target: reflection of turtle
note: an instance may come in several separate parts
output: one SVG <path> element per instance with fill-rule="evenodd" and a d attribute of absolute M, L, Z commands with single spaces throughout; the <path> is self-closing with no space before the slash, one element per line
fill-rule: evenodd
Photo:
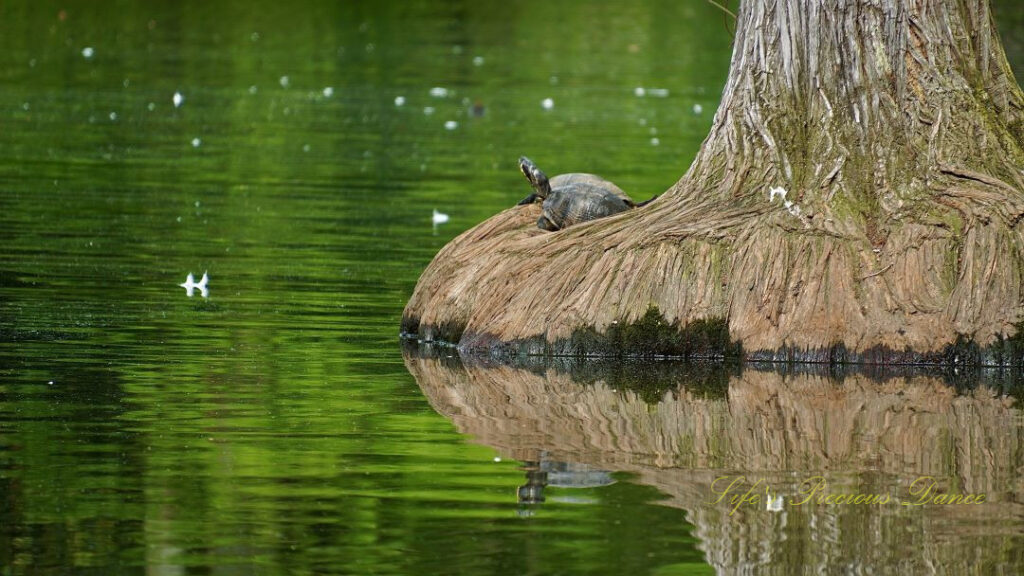
<path fill-rule="evenodd" d="M 619 187 L 593 174 L 575 173 L 558 175 L 550 180 L 532 161 L 522 156 L 519 161 L 520 169 L 529 181 L 535 192 L 520 202 L 519 205 L 530 204 L 538 200 L 542 201 L 543 213 L 537 223 L 538 227 L 545 230 L 554 231 L 582 222 L 608 216 L 647 204 L 657 197 L 638 204 L 633 202 Z"/>
<path fill-rule="evenodd" d="M 547 460 L 542 452 L 540 461 L 525 461 L 523 469 L 526 473 L 527 483 L 517 489 L 517 498 L 520 504 L 537 504 L 545 501 L 544 491 L 545 487 L 550 486 L 565 488 L 596 488 L 616 483 L 610 472 L 593 468 L 584 464 L 553 461 Z M 569 498 L 562 501 L 571 502 L 576 500 Z"/>

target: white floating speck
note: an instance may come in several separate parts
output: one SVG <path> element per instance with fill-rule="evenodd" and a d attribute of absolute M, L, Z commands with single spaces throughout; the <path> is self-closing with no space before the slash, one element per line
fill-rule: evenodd
<path fill-rule="evenodd" d="M 201 297 L 207 298 L 209 294 L 208 285 L 209 278 L 207 273 L 205 271 L 201 279 L 198 283 L 195 282 L 194 277 L 191 273 L 188 274 L 185 282 L 178 286 L 185 288 L 187 296 L 192 298 L 196 289 L 200 290 Z"/>
<path fill-rule="evenodd" d="M 260 34 L 257 32 L 252 32 L 250 36 L 250 40 L 253 42 L 257 42 L 260 38 Z"/>
<path fill-rule="evenodd" d="M 149 104 L 148 102 L 147 109 L 150 111 L 154 111 L 156 106 L 155 103 L 151 102 Z"/>
<path fill-rule="evenodd" d="M 288 88 L 290 84 L 290 80 L 289 76 L 285 75 L 280 77 L 279 81 L 280 85 L 284 88 Z"/>
<path fill-rule="evenodd" d="M 197 137 L 192 139 L 191 143 L 193 147 L 197 148 L 201 146 L 202 142 L 200 138 Z"/>
<path fill-rule="evenodd" d="M 477 56 L 475 57 L 474 57 L 472 63 L 476 66 L 481 66 L 483 65 L 485 60 L 482 56 Z"/>
<path fill-rule="evenodd" d="M 541 103 L 542 108 L 549 110 L 553 108 L 554 107 L 554 103 L 553 99 L 549 98 L 545 98 Z"/>
<path fill-rule="evenodd" d="M 184 100 L 184 96 L 179 92 L 175 92 L 172 98 L 172 101 L 175 108 L 179 107 L 183 104 Z"/>
<path fill-rule="evenodd" d="M 645 118 L 641 118 L 638 120 L 638 124 L 641 126 L 646 126 L 647 124 L 647 119 Z"/>
<path fill-rule="evenodd" d="M 423 108 L 423 114 L 428 116 L 433 114 L 435 110 L 434 109 L 433 107 L 428 106 Z"/>
<path fill-rule="evenodd" d="M 458 122 L 453 120 L 448 120 L 450 121 L 446 121 L 444 125 L 445 129 L 450 130 L 455 130 L 458 126 Z"/>
<path fill-rule="evenodd" d="M 87 59 L 91 59 L 94 55 L 95 51 L 92 47 L 86 47 L 82 49 L 82 56 Z"/>
<path fill-rule="evenodd" d="M 333 96 L 334 92 L 334 88 L 329 86 L 324 88 L 322 92 L 324 97 L 325 97 L 329 98 Z"/>
<path fill-rule="evenodd" d="M 123 86 L 124 88 L 128 88 L 130 85 L 130 79 L 127 78 L 123 80 Z"/>
<path fill-rule="evenodd" d="M 556 85 L 560 82 L 558 76 L 554 76 L 554 75 L 549 78 L 549 83 L 552 85 Z"/>
<path fill-rule="evenodd" d="M 394 103 L 396 107 L 400 107 L 404 105 L 406 101 L 405 97 L 403 96 L 398 96 L 394 98 Z"/>
<path fill-rule="evenodd" d="M 658 132 L 658 131 L 656 127 L 651 127 L 649 130 L 649 132 L 652 136 L 657 134 Z"/>
<path fill-rule="evenodd" d="M 115 112 L 111 112 L 109 115 L 109 119 L 112 121 L 116 121 L 118 117 L 117 113 Z"/>
<path fill-rule="evenodd" d="M 439 212 L 434 208 L 432 215 L 432 224 L 436 225 L 445 223 L 449 221 L 449 215 Z"/>
<path fill-rule="evenodd" d="M 638 97 L 642 97 L 645 96 L 646 90 L 642 87 L 636 87 L 634 90 L 634 95 Z"/>
<path fill-rule="evenodd" d="M 37 61 L 35 58 L 31 58 L 29 62 L 29 67 L 30 67 L 34 68 L 37 62 Z"/>
<path fill-rule="evenodd" d="M 697 103 L 693 105 L 692 110 L 694 114 L 701 114 L 703 110 L 703 108 L 701 104 Z"/>
<path fill-rule="evenodd" d="M 22 105 L 23 110 L 28 111 L 30 110 L 30 103 L 26 102 Z"/>
<path fill-rule="evenodd" d="M 439 98 L 443 98 L 448 96 L 449 92 L 446 88 L 440 87 L 434 87 L 430 89 L 429 94 L 433 97 Z"/>
<path fill-rule="evenodd" d="M 669 89 L 659 88 L 648 88 L 647 91 L 648 95 L 654 97 L 663 98 L 668 97 L 669 93 Z"/>
<path fill-rule="evenodd" d="M 305 144 L 302 148 L 303 152 L 307 152 L 307 153 L 311 150 L 311 146 L 309 144 Z"/>
<path fill-rule="evenodd" d="M 652 137 L 654 138 L 651 138 L 650 142 L 652 146 L 657 146 L 660 144 L 660 140 L 656 137 Z"/>
<path fill-rule="evenodd" d="M 257 86 L 255 85 L 251 85 L 248 90 L 249 94 L 256 94 L 258 90 Z"/>
<path fill-rule="evenodd" d="M 502 460 L 500 456 L 495 456 L 497 457 L 494 457 L 493 461 L 497 463 L 501 462 Z"/>

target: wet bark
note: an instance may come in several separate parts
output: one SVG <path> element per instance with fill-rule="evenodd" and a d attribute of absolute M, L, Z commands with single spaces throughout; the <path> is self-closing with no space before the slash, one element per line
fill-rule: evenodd
<path fill-rule="evenodd" d="M 549 234 L 535 230 L 536 206 L 508 209 L 452 241 L 426 269 L 404 313 L 403 329 L 425 339 L 448 339 L 467 349 L 497 347 L 535 353 L 591 353 L 579 330 L 604 333 L 619 323 L 637 322 L 654 306 L 669 324 L 685 327 L 698 320 L 725 320 L 730 335 L 750 358 L 915 361 L 943 358 L 960 342 L 985 347 L 1015 336 L 1024 314 L 1024 97 L 1009 68 L 985 0 L 782 0 L 741 3 L 729 78 L 710 133 L 691 167 L 678 183 L 649 207 Z M 980 356 L 1002 362 L 1019 362 L 1019 350 L 1016 357 Z"/>

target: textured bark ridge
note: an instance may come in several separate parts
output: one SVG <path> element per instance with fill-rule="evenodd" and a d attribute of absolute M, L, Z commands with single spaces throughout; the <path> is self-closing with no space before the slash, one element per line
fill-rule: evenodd
<path fill-rule="evenodd" d="M 741 3 L 730 74 L 711 131 L 687 174 L 651 206 L 553 233 L 536 230 L 537 206 L 508 209 L 450 242 L 422 275 L 403 317 L 403 330 L 425 339 L 446 339 L 466 349 L 500 347 L 530 353 L 593 353 L 580 331 L 603 334 L 619 323 L 636 323 L 655 307 L 667 324 L 684 328 L 698 321 L 726 324 L 729 346 L 739 343 L 747 358 L 877 361 L 885 362 L 961 360 L 959 351 L 990 350 L 974 357 L 999 363 L 1020 361 L 1019 348 L 1005 346 L 1024 319 L 1024 95 L 1013 77 L 992 22 L 987 0 L 783 0 Z"/>

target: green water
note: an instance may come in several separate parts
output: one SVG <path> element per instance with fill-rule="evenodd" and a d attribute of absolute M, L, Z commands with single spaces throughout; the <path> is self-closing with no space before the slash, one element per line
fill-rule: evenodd
<path fill-rule="evenodd" d="M 895 452 L 929 461 L 917 467 L 884 466 L 892 447 L 846 459 L 832 453 L 812 457 L 765 431 L 762 453 L 800 461 L 780 467 L 742 456 L 760 437 L 728 440 L 721 426 L 684 434 L 671 423 L 696 416 L 721 425 L 726 412 L 748 424 L 758 415 L 731 392 L 753 386 L 740 375 L 673 372 L 639 379 L 632 368 L 575 369 L 573 381 L 555 369 L 471 367 L 403 355 L 397 337 L 401 310 L 424 266 L 449 239 L 530 192 L 515 163 L 525 153 L 551 172 L 582 170 L 604 174 L 640 200 L 663 191 L 683 173 L 706 134 L 727 69 L 731 39 L 721 13 L 704 2 L 649 0 L 637 2 L 344 2 L 340 3 L 10 2 L 0 4 L 0 535 L 0 574 L 322 574 L 699 574 L 770 565 L 787 574 L 809 560 L 855 566 L 834 534 L 809 524 L 890 522 L 913 535 L 907 547 L 939 548 L 957 523 L 989 544 L 976 560 L 1014 572 L 1022 562 L 1017 468 L 984 474 L 984 457 L 957 458 L 963 438 L 984 438 L 980 451 L 1015 465 L 1021 424 L 1015 409 L 974 400 L 927 408 L 934 417 L 906 433 L 940 438 L 944 453 Z M 998 526 L 941 516 L 793 516 L 795 531 L 729 527 L 717 508 L 702 506 L 709 474 L 728 470 L 764 474 L 784 489 L 806 472 L 835 469 L 837 481 L 876 479 L 888 490 L 923 470 L 988 489 L 1002 512 Z M 1024 34 L 1020 7 L 1000 1 L 1010 50 Z M 528 395 L 524 410 L 494 414 L 477 389 L 509 398 Z M 179 282 L 209 272 L 210 297 L 187 297 Z M 535 411 L 545 386 L 565 392 L 567 400 L 549 414 Z M 516 490 L 545 478 L 544 503 L 521 503 Z M 996 434 L 962 411 L 993 412 L 1007 427 Z M 769 429 L 783 437 L 830 426 L 786 427 Z M 613 409 L 618 416 L 573 413 L 580 405 Z M 869 387 L 872 406 L 889 401 L 888 391 Z M 433 209 L 450 215 L 448 223 L 431 225 Z M 572 433 L 550 422 L 578 423 Z M 761 514 L 749 526 L 781 517 Z M 672 404 L 673 393 L 694 403 Z"/>

